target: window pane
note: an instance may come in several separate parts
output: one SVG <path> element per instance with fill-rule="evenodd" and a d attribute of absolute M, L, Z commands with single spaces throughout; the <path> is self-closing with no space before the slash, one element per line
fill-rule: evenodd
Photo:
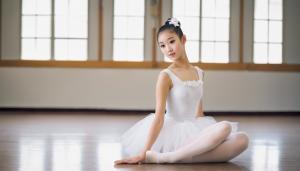
<path fill-rule="evenodd" d="M 198 62 L 199 60 L 199 41 L 187 41 L 186 44 L 186 50 L 187 56 L 190 62 Z"/>
<path fill-rule="evenodd" d="M 65 14 L 64 16 L 60 15 L 62 16 L 55 16 L 55 25 L 54 23 L 55 29 L 55 37 L 68 37 L 68 18 Z"/>
<path fill-rule="evenodd" d="M 129 16 L 144 16 L 144 13 L 145 9 L 144 11 L 145 6 L 144 1 L 146 0 L 126 0 L 128 1 L 127 5 L 128 13 Z"/>
<path fill-rule="evenodd" d="M 40 37 L 50 37 L 51 35 L 51 20 L 50 16 L 38 16 L 37 19 L 37 35 L 35 36 Z"/>
<path fill-rule="evenodd" d="M 203 18 L 202 21 L 202 32 L 201 37 L 202 35 L 202 40 L 208 40 L 213 41 L 215 38 L 215 21 L 216 20 L 212 19 Z"/>
<path fill-rule="evenodd" d="M 185 9 L 184 11 L 185 2 L 187 1 L 183 0 L 173 0 L 172 3 L 173 7 L 172 5 L 173 15 L 174 16 L 185 16 Z"/>
<path fill-rule="evenodd" d="M 133 38 L 142 39 L 144 36 L 144 18 L 142 17 L 128 17 L 127 30 L 128 31 L 127 34 L 127 38 Z"/>
<path fill-rule="evenodd" d="M 127 51 L 128 57 L 128 61 L 143 61 L 143 53 L 144 55 L 143 49 L 144 45 L 143 44 L 143 40 L 127 40 L 128 43 L 127 44 L 128 48 L 127 49 L 128 53 Z"/>
<path fill-rule="evenodd" d="M 68 15 L 69 11 L 69 0 L 55 0 L 55 15 Z"/>
<path fill-rule="evenodd" d="M 227 19 L 216 19 L 216 40 L 219 41 L 229 41 L 229 20 Z"/>
<path fill-rule="evenodd" d="M 229 61 L 229 52 L 228 52 L 229 50 L 228 43 L 224 43 L 219 42 L 215 43 L 215 58 L 214 62 L 223 63 L 228 63 Z"/>
<path fill-rule="evenodd" d="M 36 17 L 32 16 L 23 16 L 22 19 L 22 37 L 35 37 L 36 35 Z"/>
<path fill-rule="evenodd" d="M 202 0 L 202 17 L 215 17 L 215 13 L 216 11 L 215 12 L 216 8 L 215 10 L 216 5 L 214 0 Z"/>
<path fill-rule="evenodd" d="M 50 58 L 50 39 L 22 39 L 22 50 L 21 59 L 28 60 L 49 60 Z"/>
<path fill-rule="evenodd" d="M 272 42 L 276 42 L 281 43 L 282 41 L 282 22 L 280 21 L 270 21 L 269 24 L 269 41 Z"/>
<path fill-rule="evenodd" d="M 115 16 L 114 19 L 114 38 L 126 38 L 127 32 L 128 34 L 127 28 L 128 30 L 128 26 L 127 17 L 121 17 Z"/>
<path fill-rule="evenodd" d="M 216 17 L 222 17 L 229 18 L 230 14 L 229 15 L 230 10 L 229 12 L 230 6 L 230 1 L 228 0 L 216 0 L 216 10 L 215 8 L 216 13 Z"/>
<path fill-rule="evenodd" d="M 229 20 L 227 19 L 209 19 L 203 18 L 202 21 L 202 40 L 207 40 L 214 41 L 212 40 L 223 41 L 228 41 L 229 39 Z"/>
<path fill-rule="evenodd" d="M 87 16 L 88 5 L 88 1 L 86 0 L 69 0 L 69 5 L 70 15 L 75 16 Z"/>
<path fill-rule="evenodd" d="M 199 40 L 200 32 L 199 23 L 199 18 L 197 17 L 177 17 L 177 18 L 181 23 L 181 28 L 184 33 L 185 34 L 186 34 L 188 40 Z"/>
<path fill-rule="evenodd" d="M 76 39 L 56 39 L 55 42 L 55 59 L 58 60 L 87 60 L 87 40 L 85 39 Z"/>
<path fill-rule="evenodd" d="M 126 9 L 128 2 L 129 1 L 123 0 L 114 0 L 114 15 L 123 16 L 128 15 L 127 11 L 127 7 Z"/>
<path fill-rule="evenodd" d="M 202 42 L 201 47 L 201 61 L 204 62 L 214 62 L 214 53 L 215 49 L 214 47 L 214 43 L 210 42 Z"/>
<path fill-rule="evenodd" d="M 114 48 L 114 54 L 113 59 L 117 61 L 143 61 L 143 40 L 121 40 L 115 39 L 114 42 L 114 47 L 118 47 L 119 48 Z"/>
<path fill-rule="evenodd" d="M 22 46 L 21 59 L 25 60 L 34 59 L 35 59 L 36 55 L 35 57 L 35 39 L 22 39 Z"/>
<path fill-rule="evenodd" d="M 51 0 L 36 0 L 36 13 L 39 14 L 43 14 L 50 15 L 51 13 Z"/>
<path fill-rule="evenodd" d="M 257 42 L 267 42 L 268 40 L 268 22 L 266 21 L 262 21 L 258 20 L 260 21 L 255 21 L 254 26 L 255 26 L 254 29 L 254 41 Z"/>
<path fill-rule="evenodd" d="M 87 60 L 87 41 L 85 40 L 69 40 L 69 59 L 72 60 Z"/>
<path fill-rule="evenodd" d="M 38 0 L 22 0 L 22 12 L 23 16 L 25 14 L 29 15 L 27 14 L 36 14 L 36 1 Z"/>
<path fill-rule="evenodd" d="M 255 15 L 254 13 L 255 19 L 267 19 L 268 17 L 268 0 L 256 0 L 255 3 Z"/>
<path fill-rule="evenodd" d="M 135 38 L 142 39 L 143 37 L 144 28 L 143 25 L 144 19 L 140 17 L 117 17 L 116 15 L 114 22 L 114 38 Z"/>
<path fill-rule="evenodd" d="M 199 17 L 200 15 L 200 0 L 187 0 L 189 1 L 183 0 L 173 0 L 173 4 L 172 2 L 173 8 L 172 7 L 173 12 L 173 16 L 177 18 L 180 17 Z"/>
<path fill-rule="evenodd" d="M 185 13 L 185 16 L 192 16 L 196 17 L 200 16 L 200 0 L 187 0 L 189 1 L 185 1 L 185 7 L 184 5 L 185 11 L 184 9 Z"/>
<path fill-rule="evenodd" d="M 269 63 L 278 64 L 282 63 L 282 45 L 280 44 L 270 44 L 269 47 Z"/>
<path fill-rule="evenodd" d="M 255 43 L 254 46 L 254 63 L 267 63 L 268 61 L 268 47 L 266 43 Z"/>
<path fill-rule="evenodd" d="M 70 16 L 69 19 L 69 26 L 68 24 L 69 32 L 69 37 L 78 38 L 87 38 L 87 18 L 83 16 Z"/>
<path fill-rule="evenodd" d="M 281 20 L 282 18 L 282 0 L 270 0 L 269 14 L 269 18 L 272 19 L 277 19 Z"/>
<path fill-rule="evenodd" d="M 54 49 L 55 57 L 54 55 L 55 60 L 68 60 L 68 55 L 69 57 L 68 50 L 68 40 L 66 39 L 56 39 L 55 42 L 55 49 L 54 47 L 55 51 Z"/>
<path fill-rule="evenodd" d="M 49 60 L 50 58 L 50 39 L 37 39 L 36 46 L 36 58 L 39 60 Z"/>
<path fill-rule="evenodd" d="M 144 4 L 144 0 L 114 0 L 114 15 L 123 16 L 144 16 L 144 9 L 145 5 Z"/>

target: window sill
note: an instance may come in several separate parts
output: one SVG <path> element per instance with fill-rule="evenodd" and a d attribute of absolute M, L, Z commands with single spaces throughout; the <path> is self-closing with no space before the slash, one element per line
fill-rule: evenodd
<path fill-rule="evenodd" d="M 18 60 L 0 60 L 0 67 L 39 67 L 62 68 L 135 68 L 146 69 L 161 68 L 165 68 L 171 63 L 163 62 L 133 62 L 99 61 L 36 61 L 28 60 L 24 61 Z M 196 65 L 205 70 L 239 70 L 262 71 L 281 71 L 300 72 L 300 64 L 261 64 L 239 63 L 228 63 L 224 64 L 218 63 L 193 63 Z"/>

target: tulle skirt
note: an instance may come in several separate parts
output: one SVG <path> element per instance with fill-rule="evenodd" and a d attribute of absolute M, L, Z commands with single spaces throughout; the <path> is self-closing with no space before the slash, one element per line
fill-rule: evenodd
<path fill-rule="evenodd" d="M 183 119 L 179 119 L 166 115 L 165 116 L 164 123 L 159 135 L 156 140 L 151 149 L 152 150 L 158 152 L 167 152 L 174 151 L 179 148 L 183 146 L 197 137 L 201 131 L 208 126 L 216 123 L 216 120 L 212 117 L 208 116 L 197 118 Z M 155 116 L 153 113 L 143 119 L 138 122 L 125 132 L 121 137 L 122 150 L 122 154 L 124 157 L 128 156 L 132 156 L 138 154 L 142 149 L 145 145 L 152 122 Z M 237 131 L 237 122 L 229 122 L 232 127 L 232 133 Z"/>

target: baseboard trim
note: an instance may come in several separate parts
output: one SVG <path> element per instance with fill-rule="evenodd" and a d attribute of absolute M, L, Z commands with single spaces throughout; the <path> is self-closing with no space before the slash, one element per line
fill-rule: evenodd
<path fill-rule="evenodd" d="M 28 113 L 43 112 L 56 112 L 73 113 L 71 114 L 86 112 L 86 113 L 105 114 L 109 113 L 110 114 L 118 114 L 122 113 L 129 114 L 141 114 L 154 113 L 154 110 L 150 110 L 122 109 L 110 109 L 90 108 L 39 108 L 19 107 L 0 107 L 0 112 L 4 111 L 7 112 L 24 112 Z M 299 115 L 300 117 L 300 111 L 205 111 L 204 114 L 207 115 L 243 115 L 247 116 L 251 115 L 255 116 L 260 115 L 288 115 L 286 116 L 295 115 Z"/>

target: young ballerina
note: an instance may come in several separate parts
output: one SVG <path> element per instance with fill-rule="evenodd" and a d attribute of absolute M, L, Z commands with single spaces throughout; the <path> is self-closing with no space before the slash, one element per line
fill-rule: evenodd
<path fill-rule="evenodd" d="M 157 163 L 184 163 L 207 162 L 225 162 L 230 160 L 238 155 L 246 149 L 248 145 L 248 138 L 246 134 L 241 132 L 237 132 L 237 124 L 232 122 L 225 121 L 217 122 L 212 117 L 204 116 L 202 104 L 203 90 L 203 70 L 190 64 L 187 57 L 185 49 L 186 37 L 183 33 L 180 27 L 180 22 L 174 18 L 169 18 L 159 30 L 157 34 L 157 42 L 163 54 L 172 60 L 172 64 L 167 68 L 161 71 L 158 77 L 156 88 L 156 104 L 155 113 L 149 115 L 137 123 L 122 135 L 122 149 L 125 156 L 128 156 L 124 159 L 115 161 L 115 164 Z"/>

